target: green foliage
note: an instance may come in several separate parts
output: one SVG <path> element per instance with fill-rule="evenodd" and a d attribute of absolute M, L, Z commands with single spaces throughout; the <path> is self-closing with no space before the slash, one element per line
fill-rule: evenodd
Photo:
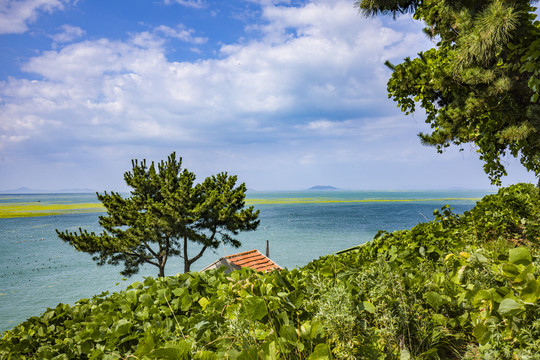
<path fill-rule="evenodd" d="M 519 184 L 504 189 L 479 201 L 473 209 L 461 215 L 454 214 L 448 206 L 434 212 L 435 219 L 412 228 L 391 233 L 381 232 L 370 242 L 344 253 L 320 258 L 302 268 L 262 274 L 245 268 L 226 275 L 222 269 L 201 273 L 190 273 L 161 278 L 146 278 L 143 283 L 134 283 L 124 292 L 101 295 L 82 300 L 72 306 L 61 304 L 38 317 L 33 317 L 4 333 L 0 343 L 0 358 L 5 359 L 386 359 L 532 359 L 540 358 L 540 235 L 540 193 L 532 184 Z"/>
<path fill-rule="evenodd" d="M 137 160 L 132 161 L 132 171 L 124 173 L 126 184 L 133 189 L 129 198 L 124 198 L 118 193 L 112 192 L 97 195 L 107 211 L 107 216 L 99 216 L 99 224 L 105 229 L 101 234 L 89 233 L 85 230 L 79 229 L 79 233 L 61 232 L 57 231 L 59 237 L 81 251 L 93 254 L 93 258 L 100 265 L 107 263 L 116 265 L 122 262 L 124 266 L 123 275 L 129 276 L 138 272 L 140 265 L 146 263 L 159 267 L 159 276 L 163 276 L 166 263 L 170 256 L 180 256 L 184 258 L 184 271 L 188 272 L 192 263 L 199 259 L 207 248 L 216 248 L 222 243 L 228 244 L 238 247 L 241 243 L 233 237 L 241 231 L 255 230 L 259 224 L 258 213 L 253 207 L 244 208 L 246 187 L 243 183 L 236 187 L 237 177 L 222 173 L 206 178 L 201 184 L 195 184 L 195 175 L 187 170 L 181 168 L 181 158 L 177 159 L 173 152 L 166 162 L 162 161 L 155 167 L 153 161 L 148 168 L 144 159 L 140 164 Z M 200 249 L 197 255 L 189 257 L 188 250 L 189 241 L 199 245 Z"/>
<path fill-rule="evenodd" d="M 420 54 L 413 60 L 407 58 L 401 65 L 390 65 L 394 73 L 388 83 L 388 94 L 406 114 L 414 112 L 418 103 L 427 113 L 426 122 L 432 126 L 431 134 L 419 133 L 423 144 L 435 146 L 440 153 L 451 144 L 459 145 L 473 142 L 484 163 L 484 169 L 494 183 L 500 184 L 500 178 L 507 173 L 500 159 L 507 154 L 517 157 L 526 168 L 540 175 L 540 106 L 538 102 L 540 87 L 540 22 L 535 21 L 536 16 L 530 0 L 507 1 L 497 0 L 467 1 L 446 0 L 438 1 L 392 0 L 359 0 L 356 5 L 365 16 L 409 12 L 414 13 L 414 18 L 426 23 L 425 33 L 436 42 L 436 47 Z"/>

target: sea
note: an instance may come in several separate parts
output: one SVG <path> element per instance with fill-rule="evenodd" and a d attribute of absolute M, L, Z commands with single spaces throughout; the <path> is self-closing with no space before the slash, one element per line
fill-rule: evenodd
<path fill-rule="evenodd" d="M 462 213 L 472 208 L 479 199 L 492 192 L 487 190 L 400 191 L 291 191 L 271 192 L 247 191 L 247 204 L 260 210 L 260 225 L 256 231 L 240 233 L 237 238 L 243 243 L 240 248 L 223 246 L 213 251 L 209 250 L 192 266 L 192 271 L 199 271 L 221 257 L 254 249 L 264 252 L 269 241 L 269 258 L 284 268 L 299 268 L 320 257 L 370 241 L 379 230 L 393 231 L 411 228 L 419 223 L 433 219 L 433 211 L 447 204 L 457 213 Z M 61 303 L 74 304 L 81 299 L 123 290 L 130 284 L 150 276 L 157 277 L 157 268 L 151 265 L 143 267 L 138 274 L 126 279 L 119 273 L 123 267 L 109 265 L 97 266 L 89 254 L 78 252 L 72 247 L 58 238 L 56 230 L 76 231 L 80 228 L 101 233 L 98 218 L 104 212 L 72 212 L 59 215 L 30 217 L 0 218 L 0 332 L 10 329 L 32 316 L 37 316 Z M 95 194 L 10 194 L 0 196 L 0 205 L 19 203 L 47 203 L 56 204 L 99 203 Z M 183 272 L 183 258 L 170 258 L 166 267 L 166 276 Z M 197 253 L 198 248 L 191 246 L 189 250 L 191 256 Z"/>

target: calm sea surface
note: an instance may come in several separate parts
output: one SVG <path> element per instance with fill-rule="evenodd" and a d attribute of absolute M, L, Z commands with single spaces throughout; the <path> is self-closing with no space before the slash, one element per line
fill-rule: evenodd
<path fill-rule="evenodd" d="M 257 248 L 264 253 L 266 240 L 270 240 L 270 258 L 283 267 L 291 268 L 300 267 L 315 259 L 371 240 L 379 229 L 391 231 L 410 228 L 419 223 L 433 218 L 432 211 L 449 203 L 456 213 L 461 213 L 473 207 L 477 199 L 486 195 L 489 191 L 430 191 L 396 192 L 336 191 L 302 191 L 298 192 L 248 192 L 248 198 L 260 212 L 260 225 L 258 231 L 240 234 L 239 238 L 244 245 L 240 248 L 219 248 L 215 252 L 209 251 L 191 267 L 193 271 L 198 271 L 220 257 Z M 148 265 L 137 275 L 125 280 L 119 273 L 121 267 L 108 266 L 98 267 L 88 254 L 77 252 L 58 238 L 54 229 L 76 231 L 79 227 L 92 231 L 100 232 L 98 221 L 99 212 L 50 216 L 0 219 L 0 331 L 8 330 L 31 316 L 41 315 L 48 307 L 54 307 L 60 302 L 73 304 L 81 298 L 88 298 L 106 291 L 117 291 L 125 289 L 127 285 L 144 277 L 157 275 L 157 268 Z M 0 204 L 20 202 L 83 203 L 98 202 L 94 194 L 47 194 L 43 195 L 0 195 Z M 170 258 L 165 273 L 171 275 L 183 271 L 182 258 Z M 191 255 L 196 254 L 197 248 L 190 248 Z"/>

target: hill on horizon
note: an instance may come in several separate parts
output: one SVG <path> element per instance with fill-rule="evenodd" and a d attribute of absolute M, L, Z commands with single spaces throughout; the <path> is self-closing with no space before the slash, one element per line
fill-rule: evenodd
<path fill-rule="evenodd" d="M 311 187 L 306 190 L 338 190 L 338 188 L 332 186 L 324 185 L 318 185 Z"/>

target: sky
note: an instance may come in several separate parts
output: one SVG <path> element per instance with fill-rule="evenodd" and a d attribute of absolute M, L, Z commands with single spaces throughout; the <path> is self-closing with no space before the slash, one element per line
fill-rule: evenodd
<path fill-rule="evenodd" d="M 331 185 L 342 189 L 373 190 L 442 189 L 451 188 L 493 189 L 473 146 L 450 149 L 441 155 L 434 148 L 422 146 L 415 134 L 429 129 L 422 111 L 406 117 L 387 96 L 386 83 L 391 74 L 383 62 L 401 63 L 402 59 L 435 46 L 421 31 L 422 25 L 407 15 L 397 17 L 365 18 L 359 15 L 353 0 L 217 0 L 0 0 L 0 191 L 25 187 L 48 190 L 81 189 L 127 191 L 122 175 L 131 169 L 131 159 L 163 160 L 173 152 L 182 157 L 184 167 L 196 174 L 199 181 L 224 170 L 255 190 L 296 190 L 318 185 Z M 509 174 L 502 183 L 536 182 L 514 158 L 505 159 Z"/>

